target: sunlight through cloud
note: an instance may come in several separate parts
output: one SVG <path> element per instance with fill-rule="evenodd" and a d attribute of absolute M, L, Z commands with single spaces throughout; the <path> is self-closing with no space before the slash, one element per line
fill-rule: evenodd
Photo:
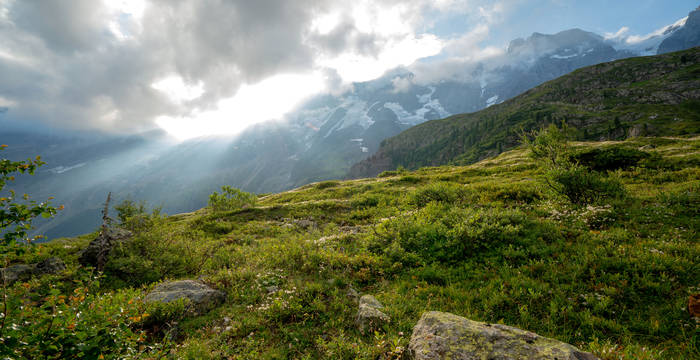
<path fill-rule="evenodd" d="M 208 135 L 235 135 L 251 125 L 268 120 L 279 119 L 305 98 L 322 90 L 324 82 L 322 76 L 317 73 L 303 75 L 297 74 L 286 74 L 274 76 L 253 85 L 243 85 L 234 97 L 220 100 L 214 110 L 195 110 L 189 116 L 179 117 L 161 116 L 156 119 L 156 123 L 171 135 L 181 140 Z"/>

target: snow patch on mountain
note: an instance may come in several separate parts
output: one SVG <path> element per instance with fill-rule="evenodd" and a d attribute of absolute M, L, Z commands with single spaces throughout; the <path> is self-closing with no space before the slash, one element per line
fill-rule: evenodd
<path fill-rule="evenodd" d="M 673 24 L 664 27 L 644 36 L 632 35 L 628 35 L 629 27 L 622 27 L 616 34 L 608 33 L 605 37 L 606 41 L 618 51 L 629 51 L 642 56 L 656 55 L 661 43 L 686 24 L 688 17 L 684 17 Z"/>
<path fill-rule="evenodd" d="M 489 107 L 498 103 L 499 96 L 497 95 L 495 95 L 487 99 L 487 103 L 486 107 Z"/>

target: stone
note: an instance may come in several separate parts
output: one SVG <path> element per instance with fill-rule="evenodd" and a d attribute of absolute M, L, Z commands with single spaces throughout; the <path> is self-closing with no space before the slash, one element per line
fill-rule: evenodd
<path fill-rule="evenodd" d="M 47 274 L 55 274 L 65 269 L 65 265 L 62 260 L 56 257 L 52 257 L 35 264 L 18 264 L 1 269 L 3 274 L 6 285 L 10 285 L 17 281 L 27 281 L 33 276 Z"/>
<path fill-rule="evenodd" d="M 158 285 L 145 297 L 145 302 L 155 302 L 168 303 L 182 299 L 186 299 L 190 301 L 193 307 L 194 313 L 203 313 L 213 308 L 217 305 L 224 302 L 226 296 L 223 292 L 216 290 L 201 282 L 193 280 L 180 280 L 176 281 L 165 282 Z"/>
<path fill-rule="evenodd" d="M 306 219 L 302 219 L 300 220 L 295 220 L 294 223 L 298 226 L 305 229 L 309 229 L 314 228 L 316 227 L 316 223 L 313 221 Z"/>
<path fill-rule="evenodd" d="M 554 339 L 543 337 L 531 332 L 508 326 L 474 321 L 449 313 L 431 311 L 423 314 L 419 321 L 415 326 L 409 344 L 409 351 L 414 360 L 436 360 L 440 359 L 467 360 L 495 359 L 504 360 L 600 360 L 590 353 L 580 351 L 573 346 Z"/>
<path fill-rule="evenodd" d="M 374 296 L 370 295 L 363 295 L 360 299 L 359 303 L 361 304 L 359 305 L 365 305 L 378 309 L 380 309 L 384 307 Z"/>
<path fill-rule="evenodd" d="M 3 276 L 6 285 L 10 285 L 18 281 L 25 281 L 29 280 L 34 273 L 34 266 L 25 264 L 16 264 L 2 269 Z"/>
<path fill-rule="evenodd" d="M 97 238 L 90 242 L 87 248 L 81 252 L 79 259 L 79 263 L 84 266 L 98 267 L 99 263 L 100 252 L 104 250 L 105 261 L 111 251 L 111 250 L 115 245 L 128 239 L 132 236 L 132 232 L 119 228 L 109 228 L 104 234 L 100 233 Z"/>
<path fill-rule="evenodd" d="M 66 267 L 63 261 L 59 258 L 55 257 L 51 257 L 44 260 L 36 264 L 35 269 L 35 274 L 54 274 L 59 272 L 65 270 Z"/>
<path fill-rule="evenodd" d="M 382 312 L 383 305 L 375 298 L 371 295 L 365 295 L 360 298 L 358 311 L 355 322 L 359 329 L 362 333 L 371 332 L 381 329 L 382 326 L 390 322 L 390 317 Z"/>
<path fill-rule="evenodd" d="M 355 302 L 358 302 L 360 297 L 360 294 L 351 286 L 350 285 L 347 289 L 346 295 L 352 300 Z"/>

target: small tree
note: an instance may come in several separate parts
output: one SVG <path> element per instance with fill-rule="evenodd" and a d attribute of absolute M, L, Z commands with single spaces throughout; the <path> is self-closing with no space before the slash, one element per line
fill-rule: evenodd
<path fill-rule="evenodd" d="M 210 195 L 208 205 L 214 212 L 223 211 L 227 211 L 234 210 L 246 207 L 254 206 L 257 199 L 255 194 L 242 191 L 239 189 L 228 186 L 224 186 L 221 188 L 222 194 L 215 192 Z"/>
<path fill-rule="evenodd" d="M 14 181 L 17 174 L 33 174 L 38 167 L 45 164 L 38 155 L 35 159 L 28 159 L 24 161 L 13 161 L 4 158 L 0 160 L 0 233 L 2 237 L 0 244 L 0 252 L 4 255 L 14 251 L 18 253 L 24 251 L 26 247 L 20 246 L 21 243 L 29 244 L 43 236 L 31 238 L 27 235 L 32 228 L 32 220 L 39 216 L 46 218 L 56 215 L 57 209 L 51 206 L 49 200 L 38 203 L 25 194 L 18 199 L 14 190 L 3 191 L 8 182 Z M 0 151 L 4 150 L 8 145 L 0 145 Z M 60 206 L 57 210 L 62 210 L 64 206 Z"/>
<path fill-rule="evenodd" d="M 573 161 L 568 143 L 570 131 L 564 122 L 560 128 L 552 124 L 540 130 L 522 134 L 521 139 L 531 152 L 530 156 L 545 167 L 545 175 L 544 179 L 548 186 L 557 193 L 565 197 L 575 205 L 584 205 L 600 201 L 606 198 L 617 198 L 625 195 L 624 187 L 618 179 L 611 177 L 606 177 L 601 173 L 587 168 Z"/>

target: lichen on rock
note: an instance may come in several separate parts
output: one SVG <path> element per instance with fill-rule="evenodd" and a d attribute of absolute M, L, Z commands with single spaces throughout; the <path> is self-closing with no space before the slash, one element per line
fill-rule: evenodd
<path fill-rule="evenodd" d="M 573 346 L 554 339 L 543 337 L 531 332 L 512 327 L 499 324 L 490 324 L 474 321 L 449 313 L 433 311 L 424 313 L 414 328 L 409 345 L 409 351 L 415 360 L 435 360 L 442 359 L 465 360 L 497 359 L 504 360 L 599 360 L 593 354 L 582 352 Z"/>

